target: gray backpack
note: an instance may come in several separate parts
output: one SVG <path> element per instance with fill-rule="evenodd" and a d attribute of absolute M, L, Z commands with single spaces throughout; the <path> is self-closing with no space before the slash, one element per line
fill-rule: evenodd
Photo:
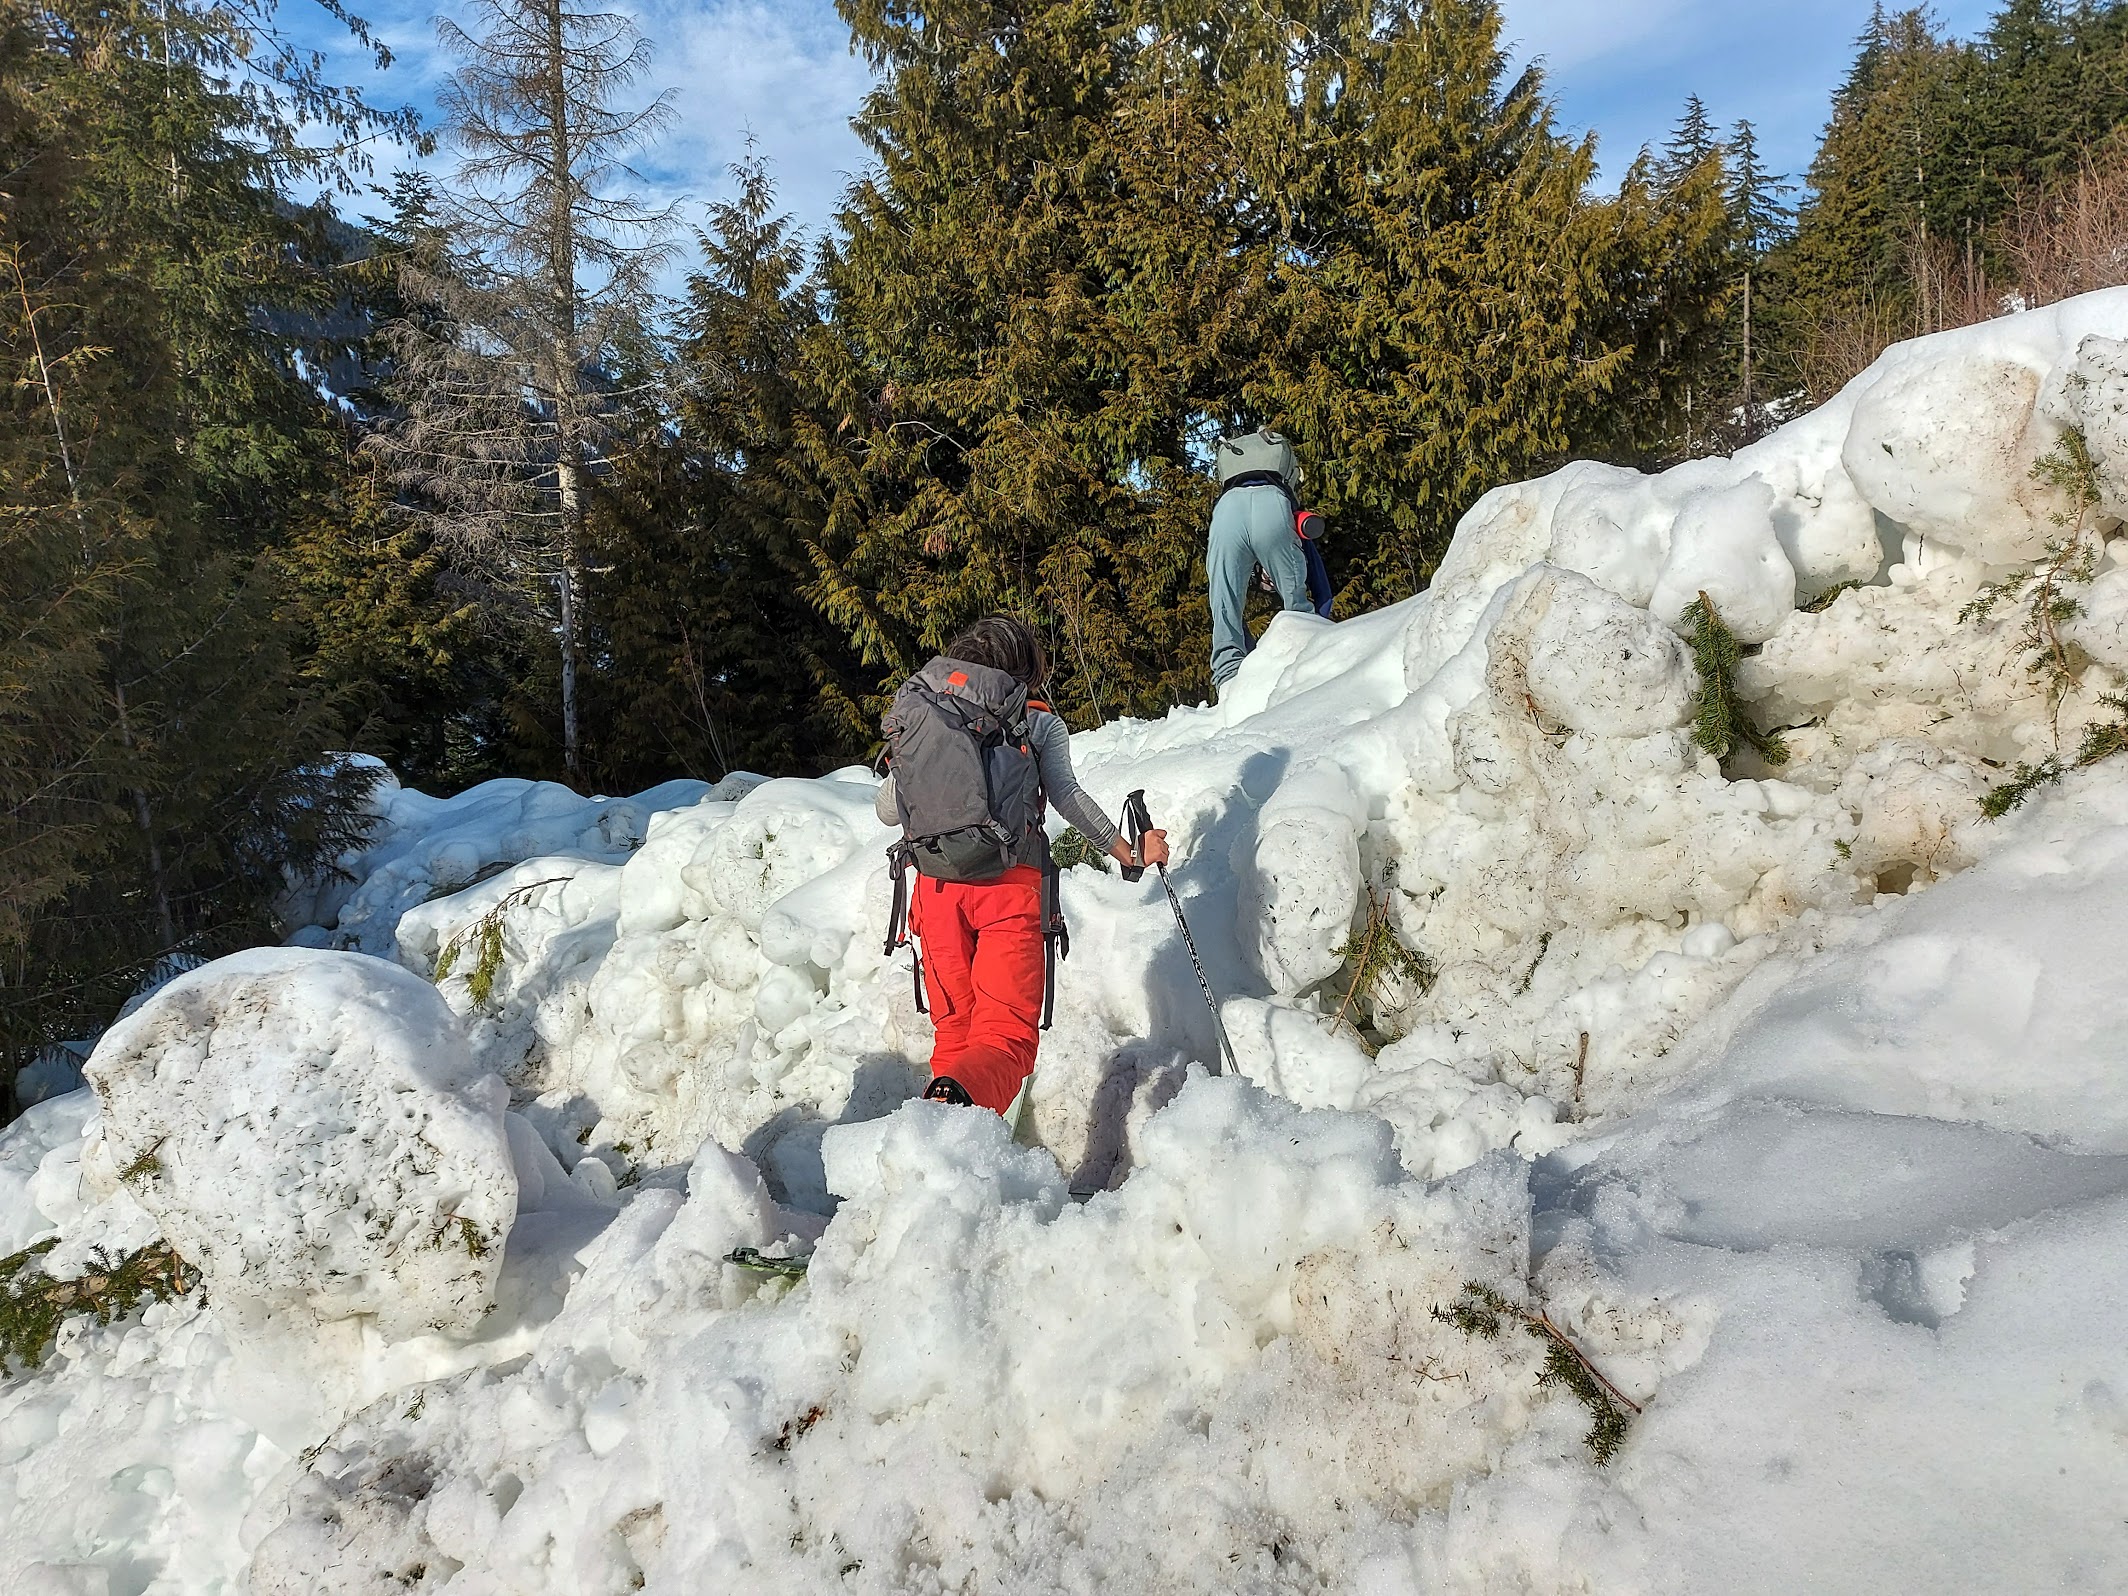
<path fill-rule="evenodd" d="M 1301 482 L 1301 474 L 1292 446 L 1283 433 L 1264 427 L 1253 432 L 1224 439 L 1216 446 L 1215 465 L 1217 479 L 1222 486 L 1234 484 L 1238 478 L 1276 478 L 1290 493 Z"/>
<path fill-rule="evenodd" d="M 894 851 L 923 874 L 941 880 L 965 882 L 992 880 L 1012 865 L 1044 829 L 1038 760 L 1027 737 L 1028 690 L 1015 678 L 994 668 L 940 657 L 933 660 L 899 689 L 882 723 L 904 841 Z"/>

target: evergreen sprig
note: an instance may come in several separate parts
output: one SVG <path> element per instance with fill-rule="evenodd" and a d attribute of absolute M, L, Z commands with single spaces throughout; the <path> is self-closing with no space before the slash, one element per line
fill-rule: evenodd
<path fill-rule="evenodd" d="M 1981 799 L 1982 812 L 1988 819 L 2000 818 L 2017 808 L 2040 788 L 2059 782 L 2069 769 L 2082 769 L 2128 749 L 2128 694 L 2112 693 L 2101 695 L 2100 703 L 2115 712 L 2115 719 L 2087 726 L 2075 757 L 2066 765 L 2052 755 L 2034 763 L 2021 762 L 2015 766 L 2010 780 L 1992 787 Z"/>
<path fill-rule="evenodd" d="M 552 877 L 511 888 L 477 919 L 455 933 L 440 947 L 431 978 L 439 986 L 454 973 L 467 946 L 474 948 L 475 961 L 467 976 L 467 990 L 477 1008 L 487 1008 L 505 957 L 505 917 L 508 910 L 542 888 L 567 882 L 570 877 Z"/>
<path fill-rule="evenodd" d="M 1563 1388 L 1585 1407 L 1592 1418 L 1584 1439 L 1593 1461 L 1601 1468 L 1613 1460 L 1629 1432 L 1630 1416 L 1639 1414 L 1641 1408 L 1610 1382 L 1542 1308 L 1534 1313 L 1515 1305 L 1501 1291 L 1479 1282 L 1465 1282 L 1459 1299 L 1447 1307 L 1433 1306 L 1431 1316 L 1477 1339 L 1497 1341 L 1506 1322 L 1519 1323 L 1527 1333 L 1546 1343 L 1546 1356 L 1538 1376 L 1538 1386 Z"/>
<path fill-rule="evenodd" d="M 2067 497 L 2070 506 L 2051 517 L 2064 535 L 2051 541 L 2032 568 L 1999 582 L 1988 584 L 1960 611 L 1960 622 L 1986 619 L 2005 603 L 2020 602 L 2025 610 L 2019 641 L 2029 672 L 2047 685 L 2057 705 L 2081 685 L 2060 628 L 2083 612 L 2078 590 L 2089 584 L 2097 572 L 2101 543 L 2089 524 L 2101 501 L 2096 465 L 2083 432 L 2070 427 L 2054 447 L 2032 465 L 2030 477 Z M 2087 727 L 2076 755 L 2066 764 L 2056 755 L 2015 765 L 2010 779 L 1987 790 L 1979 803 L 1985 818 L 2000 818 L 2019 807 L 2038 789 L 2058 782 L 2069 769 L 2084 768 L 2128 748 L 2128 695 L 2103 693 L 2099 703 L 2115 711 L 2115 719 Z"/>
<path fill-rule="evenodd" d="M 1389 889 L 1379 891 L 1368 885 L 1369 916 L 1363 929 L 1333 951 L 1348 971 L 1346 991 L 1333 1025 L 1333 1030 L 1346 1023 L 1355 1004 L 1364 1001 L 1372 1008 L 1381 982 L 1392 975 L 1401 977 L 1422 994 L 1429 990 L 1438 976 L 1438 965 L 1426 953 L 1406 948 L 1396 935 L 1390 920 L 1392 897 Z"/>
<path fill-rule="evenodd" d="M 1088 839 L 1075 828 L 1067 828 L 1051 845 L 1051 860 L 1060 871 L 1085 864 L 1106 875 L 1110 869 L 1109 856 L 1101 850 L 1094 848 Z"/>
<path fill-rule="evenodd" d="M 36 1369 L 48 1353 L 65 1319 L 91 1313 L 99 1324 L 108 1324 L 133 1312 L 145 1298 L 164 1303 L 192 1290 L 201 1277 L 165 1242 L 156 1242 L 114 1260 L 100 1249 L 91 1254 L 90 1267 L 78 1277 L 60 1280 L 45 1273 L 41 1261 L 57 1243 L 54 1237 L 0 1260 L 0 1372 Z"/>
<path fill-rule="evenodd" d="M 1786 765 L 1791 755 L 1780 732 L 1760 732 L 1743 704 L 1736 685 L 1742 649 L 1707 593 L 1702 590 L 1683 614 L 1698 676 L 1694 723 L 1694 743 L 1718 760 L 1726 759 L 1739 743 L 1751 748 L 1770 766 Z"/>

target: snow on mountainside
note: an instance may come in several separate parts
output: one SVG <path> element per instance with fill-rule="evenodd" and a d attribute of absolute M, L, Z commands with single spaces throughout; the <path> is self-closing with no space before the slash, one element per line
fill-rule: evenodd
<path fill-rule="evenodd" d="M 2103 518 L 2128 516 L 2128 290 L 1897 347 L 1824 408 L 1736 455 L 1649 476 L 1585 463 L 1492 493 L 1468 514 L 1430 592 L 1354 622 L 1281 616 L 1220 704 L 1078 736 L 1073 755 L 1097 800 L 1144 786 L 1247 1080 L 1207 1078 L 1211 1023 L 1159 886 L 1076 868 L 1064 880 L 1074 942 L 1018 1141 L 995 1116 L 908 1101 L 929 1046 L 906 961 L 881 955 L 887 891 L 870 775 L 674 784 L 625 800 L 512 781 L 441 801 L 388 788 L 374 843 L 309 899 L 299 944 L 185 974 L 103 1039 L 85 1092 L 44 1103 L 0 1136 L 0 1234 L 67 1274 L 161 1234 L 207 1272 L 207 1289 L 107 1326 L 73 1320 L 46 1366 L 0 1386 L 0 1567 L 30 1592 L 1210 1591 L 1577 1592 L 2116 1590 L 2128 1579 L 2128 1346 L 2128 1041 L 2116 951 L 2128 933 L 2128 760 L 2095 764 L 1997 822 L 1977 802 L 2015 764 L 2074 749 L 2128 682 L 2128 539 L 2110 542 L 2065 633 L 2077 689 L 2060 700 L 2028 666 L 2018 604 L 1960 620 L 1978 590 L 2040 558 L 2073 507 L 2030 469 L 2073 429 L 2089 443 Z M 1533 1337 L 1481 1338 L 1439 1316 L 1473 1281 L 1545 1311 L 1642 1410 L 1607 1467 Z M 1704 592 L 1746 644 L 1741 693 L 1793 758 L 1721 769 L 1691 742 L 1697 676 L 1677 628 Z M 1377 911 L 1412 955 L 1361 1002 L 1368 1040 L 1333 1024 L 1349 948 Z M 816 1251 L 799 1285 L 724 1264 L 738 1246 Z"/>

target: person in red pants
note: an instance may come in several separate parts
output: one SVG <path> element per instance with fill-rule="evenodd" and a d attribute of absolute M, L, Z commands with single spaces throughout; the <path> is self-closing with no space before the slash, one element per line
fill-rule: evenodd
<path fill-rule="evenodd" d="M 921 943 L 923 988 L 937 1033 L 926 1097 L 987 1108 L 1003 1114 L 1035 1067 L 1045 977 L 1042 879 L 1049 840 L 1037 824 L 1014 846 L 1012 862 L 992 878 L 969 881 L 916 875 L 908 907 L 908 926 Z M 946 667 L 977 666 L 1005 673 L 1026 690 L 1025 740 L 1039 773 L 1039 805 L 1053 808 L 1093 844 L 1126 866 L 1164 864 L 1169 857 L 1164 831 L 1148 830 L 1136 852 L 1078 784 L 1071 769 L 1068 728 L 1037 695 L 1049 675 L 1047 655 L 1030 629 L 1011 617 L 993 616 L 970 627 L 948 644 L 941 661 Z M 876 797 L 876 814 L 888 824 L 903 824 L 891 775 Z"/>

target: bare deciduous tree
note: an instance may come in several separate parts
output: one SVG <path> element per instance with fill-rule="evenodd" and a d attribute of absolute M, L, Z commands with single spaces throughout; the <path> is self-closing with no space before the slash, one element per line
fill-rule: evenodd
<path fill-rule="evenodd" d="M 433 217 L 402 217 L 402 289 L 408 311 L 386 330 L 398 416 L 373 439 L 414 510 L 432 518 L 442 545 L 472 576 L 532 601 L 554 629 L 560 652 L 564 760 L 572 777 L 580 775 L 577 674 L 585 489 L 608 464 L 617 414 L 628 396 L 621 374 L 639 361 L 674 208 L 648 206 L 629 188 L 642 180 L 626 161 L 670 121 L 670 91 L 631 109 L 618 104 L 649 66 L 650 46 L 626 15 L 572 9 L 562 0 L 470 0 L 469 26 L 440 20 L 440 37 L 462 62 L 439 97 L 460 165 Z"/>
<path fill-rule="evenodd" d="M 2086 154 L 2074 173 L 2047 191 L 2025 195 L 2004 229 L 2007 252 L 2017 269 L 2017 290 L 2023 304 L 2037 306 L 2128 282 L 2128 148 L 2119 145 Z"/>

